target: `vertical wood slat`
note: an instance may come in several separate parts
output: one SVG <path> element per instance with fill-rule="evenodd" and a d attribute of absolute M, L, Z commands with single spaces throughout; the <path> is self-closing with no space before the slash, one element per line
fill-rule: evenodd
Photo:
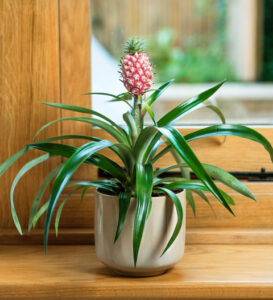
<path fill-rule="evenodd" d="M 60 26 L 61 30 L 60 35 L 60 50 L 61 84 L 61 98 L 63 103 L 88 107 L 92 106 L 90 96 L 79 95 L 91 91 L 91 74 L 90 49 L 91 45 L 90 39 L 91 35 L 90 20 L 90 0 L 60 0 Z M 76 134 L 91 135 L 91 125 L 89 124 L 69 121 L 62 123 L 62 134 Z M 92 176 L 95 170 L 87 166 L 82 166 L 80 170 L 75 174 L 75 178 L 83 179 Z M 80 116 L 81 114 L 63 110 L 62 113 L 62 117 Z M 78 146 L 87 141 L 71 142 L 71 145 Z M 87 116 L 86 114 L 82 114 L 82 116 Z"/>
<path fill-rule="evenodd" d="M 58 0 L 47 1 L 23 0 L 14 1 L 10 0 L 0 0 L 0 110 L 1 114 L 0 121 L 1 134 L 0 139 L 0 163 L 23 147 L 27 143 L 32 142 L 32 138 L 36 131 L 44 124 L 59 117 L 59 112 L 46 107 L 40 103 L 45 100 L 58 101 L 60 88 L 59 67 L 59 43 L 58 20 Z M 34 169 L 25 176 L 18 185 L 15 195 L 16 208 L 23 227 L 26 227 L 29 213 L 33 198 L 43 179 L 59 160 L 53 159 Z M 0 228 L 14 228 L 10 212 L 9 193 L 12 180 L 22 165 L 35 156 L 32 151 L 31 155 L 26 155 L 0 178 L 1 191 L 0 196 Z M 46 136 L 54 136 L 60 133 L 58 125 L 48 129 L 46 133 L 41 133 L 40 140 Z"/>

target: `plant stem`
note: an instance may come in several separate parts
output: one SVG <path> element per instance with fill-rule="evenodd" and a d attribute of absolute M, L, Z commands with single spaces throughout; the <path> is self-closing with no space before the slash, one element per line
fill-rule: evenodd
<path fill-rule="evenodd" d="M 134 118 L 136 123 L 137 129 L 139 135 L 142 128 L 142 120 L 141 113 L 142 105 L 140 97 L 142 96 L 140 96 L 134 95 Z"/>

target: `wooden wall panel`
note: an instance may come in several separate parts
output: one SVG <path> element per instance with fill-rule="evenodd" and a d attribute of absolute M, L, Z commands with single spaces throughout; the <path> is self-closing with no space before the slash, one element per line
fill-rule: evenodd
<path fill-rule="evenodd" d="M 44 123 L 59 117 L 58 111 L 46 107 L 40 103 L 46 100 L 57 101 L 60 97 L 59 59 L 58 0 L 43 1 L 33 0 L 0 0 L 0 7 L 0 115 L 0 126 L 1 130 L 0 141 L 0 162 L 1 162 L 20 149 L 27 143 L 31 142 L 34 134 Z M 19 217 L 24 228 L 26 226 L 29 212 L 33 198 L 42 180 L 56 163 L 56 158 L 34 169 L 18 185 L 15 195 L 15 203 Z M 10 212 L 9 197 L 9 192 L 12 180 L 22 164 L 35 156 L 32 151 L 32 155 L 27 155 L 12 167 L 0 180 L 1 191 L 0 196 L 0 228 L 10 227 L 14 228 Z M 42 133 L 39 138 L 58 135 L 59 129 L 58 125 L 49 129 L 46 133 Z"/>
<path fill-rule="evenodd" d="M 90 0 L 60 0 L 60 47 L 61 69 L 61 93 L 62 103 L 82 106 L 90 108 L 91 104 L 90 96 L 79 94 L 90 92 L 91 90 L 91 67 L 90 56 L 91 39 L 90 16 Z M 91 135 L 91 125 L 85 123 L 66 121 L 62 125 L 62 134 L 76 134 Z M 78 178 L 89 178 L 92 172 L 92 168 L 84 166 L 74 176 Z M 81 116 L 81 114 L 63 110 L 61 113 L 62 117 Z M 72 145 L 78 146 L 84 143 L 83 141 L 75 142 L 73 141 Z M 82 114 L 82 116 L 87 116 L 86 114 Z"/>

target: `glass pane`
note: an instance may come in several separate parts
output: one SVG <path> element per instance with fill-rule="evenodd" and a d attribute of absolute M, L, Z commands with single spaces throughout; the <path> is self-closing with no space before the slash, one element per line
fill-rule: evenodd
<path fill-rule="evenodd" d="M 226 79 L 228 80 L 209 102 L 219 107 L 225 115 L 228 123 L 235 123 L 269 125 L 273 123 L 273 28 L 272 24 L 273 14 L 273 1 L 216 0 L 91 0 L 92 8 L 92 92 L 106 92 L 117 94 L 126 91 L 123 85 L 119 80 L 119 60 L 122 54 L 123 46 L 129 37 L 138 36 L 144 39 L 147 44 L 147 52 L 152 61 L 155 74 L 154 82 L 156 86 L 174 77 L 175 81 L 153 106 L 157 119 L 183 101 L 197 94 L 210 87 L 216 82 Z M 93 108 L 110 116 L 119 123 L 123 123 L 122 112 L 127 110 L 126 103 L 108 103 L 109 97 L 99 96 L 93 96 L 92 103 Z M 193 125 L 218 123 L 219 119 L 215 113 L 207 108 L 202 108 L 178 121 L 176 125 Z M 151 121 L 147 118 L 147 124 Z"/>

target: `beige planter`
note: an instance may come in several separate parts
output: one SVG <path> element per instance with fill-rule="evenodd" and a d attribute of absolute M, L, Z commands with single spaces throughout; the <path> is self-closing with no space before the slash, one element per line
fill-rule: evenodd
<path fill-rule="evenodd" d="M 184 253 L 185 239 L 186 203 L 184 191 L 177 195 L 179 198 L 183 207 L 184 218 L 182 227 L 176 240 L 163 256 L 161 257 L 163 251 L 174 230 L 177 219 L 176 210 L 171 200 L 163 196 L 157 197 L 153 197 L 151 213 L 146 223 L 140 247 L 136 269 L 134 266 L 133 253 L 133 229 L 136 203 L 135 199 L 132 199 L 122 231 L 116 243 L 114 245 L 114 239 L 116 231 L 118 219 L 118 197 L 106 195 L 96 191 L 95 194 L 95 237 L 96 253 L 98 257 L 103 263 L 117 272 L 124 275 L 135 276 L 150 276 L 160 274 L 173 267 L 182 257 Z"/>

